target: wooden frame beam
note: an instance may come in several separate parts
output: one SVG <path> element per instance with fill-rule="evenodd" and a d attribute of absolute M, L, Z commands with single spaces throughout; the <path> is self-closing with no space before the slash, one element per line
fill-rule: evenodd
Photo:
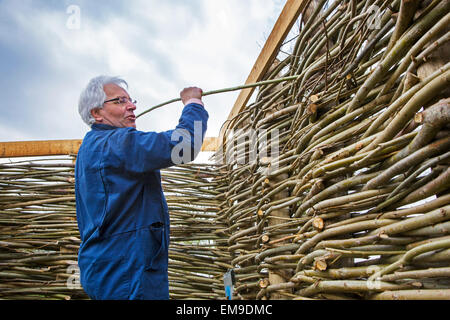
<path fill-rule="evenodd" d="M 286 37 L 300 14 L 308 2 L 307 0 L 287 0 L 287 1 L 268 38 L 249 75 L 246 81 L 246 84 L 254 83 L 260 81 L 266 73 L 276 57 L 276 56 L 283 41 Z M 230 113 L 219 134 L 219 148 L 221 144 L 225 144 L 224 138 L 230 122 L 229 121 L 242 111 L 253 93 L 254 88 L 247 88 L 241 90 L 239 95 Z"/>
<path fill-rule="evenodd" d="M 17 157 L 39 156 L 56 155 L 62 155 L 77 154 L 79 148 L 81 144 L 82 140 L 50 140 L 46 141 L 30 141 L 0 142 L 0 158 Z"/>
<path fill-rule="evenodd" d="M 82 142 L 81 138 L 72 140 L 57 140 L 35 141 L 2 142 L 0 142 L 0 158 L 25 157 L 41 156 L 60 155 L 76 155 Z M 206 137 L 204 140 L 201 151 L 215 151 L 217 148 L 217 137 Z"/>

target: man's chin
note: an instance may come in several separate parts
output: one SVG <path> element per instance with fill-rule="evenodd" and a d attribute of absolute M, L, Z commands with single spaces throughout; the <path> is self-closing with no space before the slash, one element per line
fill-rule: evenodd
<path fill-rule="evenodd" d="M 136 128 L 136 124 L 135 119 L 127 119 L 126 124 L 127 127 L 131 127 Z"/>

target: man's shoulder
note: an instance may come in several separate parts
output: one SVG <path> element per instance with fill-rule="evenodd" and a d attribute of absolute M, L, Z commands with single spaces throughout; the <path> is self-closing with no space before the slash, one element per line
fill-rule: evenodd
<path fill-rule="evenodd" d="M 87 133 L 83 139 L 82 143 L 80 147 L 79 152 L 85 152 L 89 153 L 97 151 L 100 152 L 105 152 L 105 147 L 109 150 L 108 146 L 114 149 L 118 148 L 127 140 L 140 133 L 145 133 L 130 127 L 124 128 L 117 128 L 105 131 L 92 130 Z"/>

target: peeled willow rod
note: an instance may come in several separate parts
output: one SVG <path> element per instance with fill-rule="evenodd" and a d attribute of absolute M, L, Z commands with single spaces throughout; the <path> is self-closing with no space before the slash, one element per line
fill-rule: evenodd
<path fill-rule="evenodd" d="M 296 75 L 294 76 L 290 76 L 282 78 L 275 79 L 262 81 L 243 85 L 239 86 L 226 88 L 222 89 L 214 90 L 202 93 L 202 96 L 212 95 L 214 94 L 227 92 L 234 91 L 242 89 L 255 87 L 263 85 L 272 84 L 293 80 L 296 80 L 300 75 Z M 136 116 L 136 119 L 143 115 L 151 111 L 161 107 L 181 100 L 181 98 L 175 98 L 152 107 L 144 111 Z"/>

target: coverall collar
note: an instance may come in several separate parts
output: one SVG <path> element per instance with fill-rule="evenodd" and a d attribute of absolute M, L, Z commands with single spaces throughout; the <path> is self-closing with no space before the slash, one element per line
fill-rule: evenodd
<path fill-rule="evenodd" d="M 93 125 L 92 123 L 91 129 L 96 130 L 111 130 L 116 129 L 119 127 L 112 126 L 107 124 L 95 123 Z"/>

